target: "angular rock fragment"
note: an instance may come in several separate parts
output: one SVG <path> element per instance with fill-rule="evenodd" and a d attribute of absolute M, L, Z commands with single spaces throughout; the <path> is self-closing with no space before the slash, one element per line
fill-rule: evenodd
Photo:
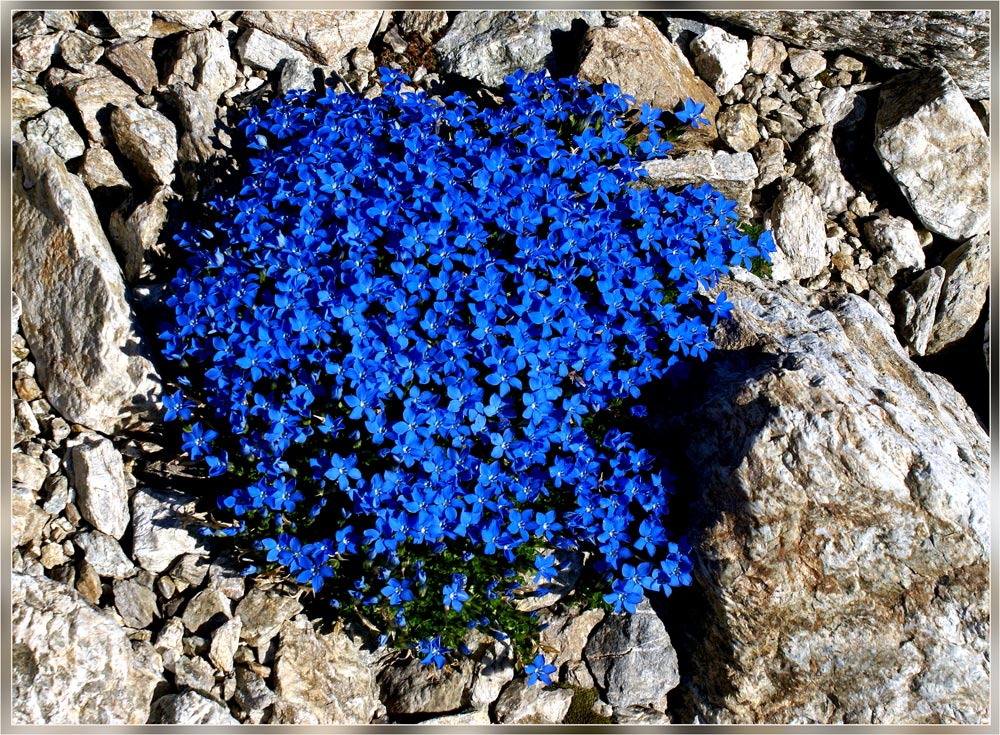
<path fill-rule="evenodd" d="M 466 11 L 458 14 L 445 34 L 435 45 L 441 67 L 446 72 L 477 80 L 489 87 L 500 87 L 506 76 L 519 69 L 529 72 L 541 70 L 552 51 L 552 36 L 554 32 L 568 32 L 576 20 L 594 28 L 604 24 L 599 11 Z"/>
<path fill-rule="evenodd" d="M 27 144 L 18 150 L 22 174 L 14 174 L 14 251 L 13 284 L 25 307 L 21 323 L 37 363 L 39 382 L 45 387 L 47 399 L 64 418 L 107 434 L 155 406 L 159 393 L 159 378 L 152 364 L 143 354 L 119 270 L 83 181 L 67 171 L 64 164 L 47 145 Z M 53 332 L 50 324 L 61 324 L 64 328 Z"/>
<path fill-rule="evenodd" d="M 777 251 L 773 254 L 772 275 L 775 281 L 797 280 L 818 275 L 830 263 L 827 251 L 825 221 L 820 200 L 813 193 L 808 186 L 795 178 L 788 178 L 782 183 L 770 215 Z"/>
<path fill-rule="evenodd" d="M 705 32 L 691 43 L 691 49 L 698 74 L 710 84 L 717 95 L 724 95 L 743 79 L 749 68 L 749 51 L 747 42 L 732 35 L 715 26 L 710 26 Z"/>
<path fill-rule="evenodd" d="M 153 110 L 134 105 L 116 108 L 111 112 L 110 123 L 115 142 L 146 180 L 154 184 L 169 185 L 173 181 L 178 152 L 177 147 L 177 132 L 174 126 L 165 116 Z"/>
<path fill-rule="evenodd" d="M 170 493 L 141 488 L 135 492 L 132 501 L 133 540 L 133 556 L 144 569 L 157 574 L 166 570 L 175 559 L 185 553 L 207 554 L 192 524 L 186 519 L 194 506 L 193 499 L 178 493 Z"/>
<path fill-rule="evenodd" d="M 152 22 L 152 12 L 143 10 L 128 10 L 124 11 L 104 11 L 105 17 L 118 36 L 125 39 L 136 39 L 147 35 Z"/>
<path fill-rule="evenodd" d="M 152 705 L 150 716 L 150 724 L 210 725 L 240 725 L 239 721 L 233 718 L 225 705 L 201 692 L 187 689 L 179 694 L 170 694 L 159 698 Z"/>
<path fill-rule="evenodd" d="M 928 342 L 934 327 L 935 314 L 946 272 L 940 265 L 925 271 L 905 290 L 899 294 L 899 313 L 897 319 L 898 331 L 905 342 L 917 356 L 926 354 Z"/>
<path fill-rule="evenodd" d="M 810 186 L 818 198 L 824 212 L 833 215 L 846 211 L 849 203 L 857 195 L 854 189 L 841 172 L 841 165 L 834 146 L 831 127 L 823 126 L 806 134 L 799 144 L 797 162 L 796 177 Z"/>
<path fill-rule="evenodd" d="M 377 10 L 300 11 L 254 10 L 242 12 L 238 21 L 241 26 L 254 28 L 285 42 L 322 65 L 337 65 L 352 48 L 367 46 L 379 25 L 385 11 Z"/>
<path fill-rule="evenodd" d="M 730 153 L 722 151 L 714 152 L 697 150 L 670 158 L 651 160 L 643 164 L 648 176 L 638 181 L 637 186 L 664 187 L 678 187 L 690 184 L 697 186 L 708 184 L 727 197 L 737 202 L 740 213 L 744 216 L 750 215 L 749 204 L 758 170 L 751 155 L 747 153 Z"/>
<path fill-rule="evenodd" d="M 990 281 L 990 240 L 988 234 L 969 240 L 954 250 L 941 264 L 946 273 L 936 311 L 934 328 L 928 341 L 927 354 L 933 354 L 965 336 L 978 320 L 986 301 L 986 296 Z"/>
<path fill-rule="evenodd" d="M 224 34 L 213 29 L 206 29 L 187 34 L 180 40 L 174 53 L 175 60 L 165 84 L 171 85 L 183 81 L 196 91 L 215 102 L 237 82 L 237 63 L 232 57 L 228 41 Z M 246 48 L 238 47 L 244 54 Z M 245 63 L 252 63 L 243 56 Z"/>
<path fill-rule="evenodd" d="M 135 86 L 138 91 L 144 94 L 150 94 L 158 84 L 158 76 L 156 67 L 150 55 L 138 43 L 121 41 L 110 46 L 105 52 L 105 59 L 120 70 Z"/>
<path fill-rule="evenodd" d="M 134 653 L 124 629 L 104 613 L 93 608 L 69 587 L 48 579 L 14 574 L 11 580 L 12 612 L 12 721 L 18 725 L 123 724 L 144 724 L 147 720 L 154 689 L 162 677 L 155 659 L 144 658 Z"/>
<path fill-rule="evenodd" d="M 721 103 L 711 88 L 696 75 L 680 48 L 665 38 L 650 19 L 639 17 L 622 18 L 615 27 L 593 26 L 584 36 L 581 52 L 581 62 L 577 73 L 580 78 L 593 83 L 611 82 L 619 86 L 624 93 L 634 96 L 637 104 L 646 102 L 653 106 L 673 111 L 688 98 L 705 105 L 703 115 L 709 122 L 709 126 L 688 131 L 684 137 L 699 141 L 708 141 L 717 138 L 715 119 Z"/>
<path fill-rule="evenodd" d="M 69 454 L 72 467 L 78 507 L 83 518 L 100 531 L 116 539 L 121 539 L 128 525 L 130 518 L 123 460 L 111 441 L 97 435 L 84 435 L 81 443 L 71 449 Z"/>
<path fill-rule="evenodd" d="M 885 168 L 897 183 L 915 213 L 927 229 L 955 240 L 962 240 L 985 233 L 989 227 L 990 210 L 989 203 L 990 145 L 982 125 L 959 88 L 942 67 L 901 74 L 882 86 L 876 120 L 875 149 Z"/>

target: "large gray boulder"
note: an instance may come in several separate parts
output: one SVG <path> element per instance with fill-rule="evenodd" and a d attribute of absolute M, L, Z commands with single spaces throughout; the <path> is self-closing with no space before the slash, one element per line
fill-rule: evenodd
<path fill-rule="evenodd" d="M 875 149 L 885 168 L 897 183 L 915 213 L 927 229 L 955 240 L 962 240 L 988 232 L 990 215 L 989 194 L 990 144 L 982 124 L 957 86 L 942 67 L 901 74 L 882 87 L 876 120 Z"/>
<path fill-rule="evenodd" d="M 445 72 L 477 80 L 489 87 L 501 87 L 506 76 L 519 69 L 531 72 L 543 69 L 552 50 L 552 33 L 558 31 L 569 31 L 577 19 L 592 27 L 604 24 L 600 11 L 465 11 L 458 14 L 445 35 L 435 45 L 441 67 Z"/>
<path fill-rule="evenodd" d="M 46 578 L 14 574 L 11 581 L 12 618 L 10 659 L 12 666 L 12 720 L 15 725 L 146 724 L 154 691 L 162 676 L 157 656 L 143 656 L 134 651 L 124 628 L 105 613 L 91 606 L 71 588 Z"/>
<path fill-rule="evenodd" d="M 706 10 L 705 15 L 802 47 L 815 50 L 849 50 L 871 59 L 888 69 L 907 69 L 924 67 L 931 62 L 946 67 L 966 96 L 975 99 L 989 98 L 990 24 L 988 10 L 951 10 L 911 11 L 894 9 L 890 10 L 810 10 L 806 11 L 754 10 Z"/>
<path fill-rule="evenodd" d="M 944 379 L 921 370 L 909 360 L 886 321 L 864 299 L 848 295 L 821 304 L 796 285 L 774 288 L 741 271 L 722 285 L 735 306 L 733 319 L 719 331 L 704 384 L 689 393 L 673 427 L 682 441 L 697 496 L 691 505 L 696 583 L 706 601 L 698 623 L 681 639 L 690 659 L 690 678 L 682 686 L 694 716 L 715 723 L 985 723 L 989 717 L 989 438 L 962 397 Z"/>
<path fill-rule="evenodd" d="M 156 369 L 144 353 L 143 344 L 127 300 L 122 276 L 85 185 L 46 145 L 30 143 L 19 148 L 20 171 L 13 176 L 13 286 L 23 302 L 22 327 L 37 364 L 39 381 L 45 389 L 47 401 L 66 419 L 107 434 L 156 407 L 161 387 Z"/>

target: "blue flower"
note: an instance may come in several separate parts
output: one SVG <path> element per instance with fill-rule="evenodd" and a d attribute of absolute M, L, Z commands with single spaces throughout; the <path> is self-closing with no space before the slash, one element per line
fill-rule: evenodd
<path fill-rule="evenodd" d="M 544 685 L 550 685 L 552 682 L 551 675 L 556 672 L 556 666 L 546 663 L 543 654 L 537 654 L 531 663 L 525 665 L 524 670 L 527 677 L 528 687 L 540 682 Z"/>
<path fill-rule="evenodd" d="M 709 121 L 701 115 L 705 108 L 705 103 L 696 103 L 690 98 L 686 98 L 682 109 L 674 113 L 675 117 L 680 121 L 684 123 L 690 123 L 692 127 L 697 128 L 701 125 L 709 125 Z"/>

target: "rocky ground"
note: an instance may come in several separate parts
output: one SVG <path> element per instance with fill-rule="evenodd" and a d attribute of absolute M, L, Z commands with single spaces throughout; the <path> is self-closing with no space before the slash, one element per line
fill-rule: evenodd
<path fill-rule="evenodd" d="M 983 723 L 989 718 L 989 459 L 986 423 L 989 264 L 988 15 L 976 12 L 713 11 L 705 14 L 552 11 L 444 12 L 22 11 L 13 18 L 14 218 L 12 358 L 13 720 L 18 723 L 280 723 L 435 722 Z M 703 102 L 712 125 L 683 144 L 677 157 L 648 165 L 652 185 L 708 182 L 738 200 L 743 215 L 772 227 L 778 247 L 770 280 L 740 272 L 723 285 L 737 307 L 705 369 L 672 404 L 659 440 L 669 447 L 687 493 L 675 514 L 692 529 L 698 564 L 694 588 L 645 604 L 634 617 L 581 614 L 563 599 L 542 610 L 560 684 L 543 690 L 514 675 L 506 646 L 482 641 L 472 658 L 438 674 L 401 655 L 375 654 L 367 637 L 312 618 L 303 598 L 279 582 L 243 579 L 239 562 L 211 548 L 194 532 L 213 486 L 179 462 L 177 442 L 158 420 L 161 387 L 171 379 L 152 342 L 160 291 L 175 261 L 168 233 L 234 166 L 232 126 L 248 107 L 321 79 L 375 96 L 378 65 L 400 65 L 431 94 L 458 87 L 485 96 L 517 67 L 612 81 L 639 100 L 670 108 L 688 96 Z"/>

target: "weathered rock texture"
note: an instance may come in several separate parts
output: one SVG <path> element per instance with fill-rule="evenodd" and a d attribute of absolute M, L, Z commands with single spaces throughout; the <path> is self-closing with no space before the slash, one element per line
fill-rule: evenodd
<path fill-rule="evenodd" d="M 988 625 L 989 439 L 964 401 L 944 379 L 921 371 L 907 357 L 887 323 L 861 298 L 846 295 L 820 309 L 807 302 L 805 291 L 790 285 L 773 291 L 746 273 L 724 284 L 736 314 L 719 335 L 704 388 L 692 393 L 691 411 L 677 422 L 699 495 L 693 504 L 697 585 L 707 592 L 709 627 L 690 636 L 691 678 L 686 687 L 703 722 L 985 723 L 989 716 Z"/>
<path fill-rule="evenodd" d="M 471 11 L 460 13 L 455 19 L 445 36 L 434 45 L 443 71 L 481 81 L 485 85 L 494 87 L 502 85 L 504 78 L 515 70 L 538 71 L 544 67 L 547 58 L 552 51 L 552 34 L 559 31 L 568 32 L 578 19 L 591 26 L 602 26 L 600 11 Z"/>
<path fill-rule="evenodd" d="M 672 110 L 689 97 L 705 106 L 703 116 L 711 123 L 687 134 L 702 141 L 716 138 L 715 119 L 721 105 L 713 89 L 697 76 L 681 49 L 665 37 L 650 19 L 639 17 L 627 17 L 619 20 L 614 27 L 592 27 L 584 36 L 581 54 L 581 62 L 577 73 L 580 78 L 595 83 L 611 82 L 636 99 L 637 104 L 645 102 L 655 107 Z"/>
<path fill-rule="evenodd" d="M 875 148 L 886 169 L 899 185 L 905 197 L 926 228 L 957 241 L 985 233 L 989 227 L 989 142 L 982 124 L 958 88 L 943 68 L 902 73 L 882 87 L 876 121 Z"/>
<path fill-rule="evenodd" d="M 947 68 L 967 96 L 976 100 L 989 97 L 989 10 L 888 11 L 846 10 L 777 11 L 773 10 L 707 10 L 707 15 L 795 45 L 817 50 L 849 50 L 870 58 L 889 69 L 919 68 L 935 62 Z"/>
<path fill-rule="evenodd" d="M 303 11 L 255 10 L 242 13 L 239 21 L 241 25 L 257 29 L 286 42 L 296 49 L 322 64 L 337 64 L 354 47 L 367 46 L 380 22 L 384 10 Z"/>
<path fill-rule="evenodd" d="M 12 647 L 10 651 L 13 678 L 12 719 L 15 724 L 144 724 L 148 718 L 153 691 L 160 678 L 160 669 L 135 654 L 124 629 L 109 616 L 87 604 L 81 596 L 68 587 L 43 577 L 14 574 L 11 581 L 12 606 Z"/>
<path fill-rule="evenodd" d="M 86 187 L 46 145 L 28 144 L 19 149 L 21 172 L 15 172 L 13 186 L 13 287 L 23 301 L 22 327 L 37 363 L 39 382 L 45 387 L 47 400 L 66 419 L 108 434 L 134 414 L 147 410 L 155 403 L 159 392 L 159 379 L 153 364 L 143 355 L 119 268 L 105 236 Z"/>

